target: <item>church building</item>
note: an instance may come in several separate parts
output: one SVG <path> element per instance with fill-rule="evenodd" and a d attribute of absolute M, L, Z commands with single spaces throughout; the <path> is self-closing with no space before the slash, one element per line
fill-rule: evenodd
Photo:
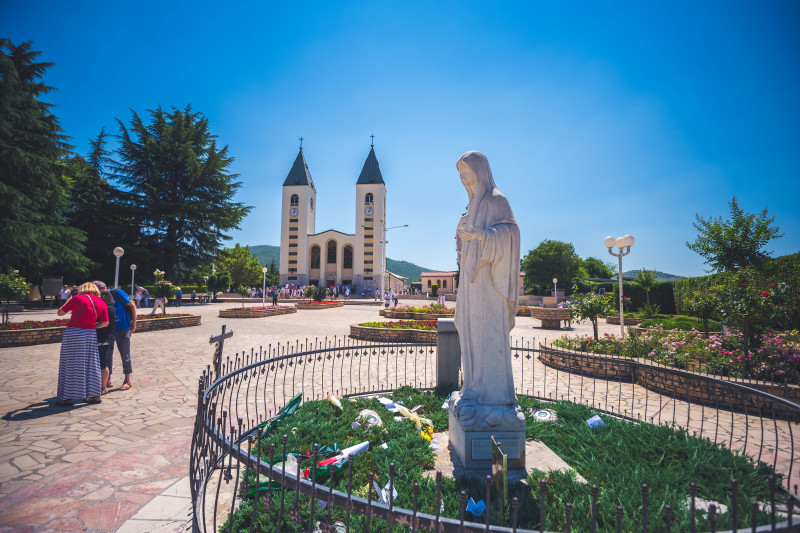
<path fill-rule="evenodd" d="M 280 284 L 331 286 L 350 286 L 353 291 L 370 290 L 380 287 L 381 263 L 385 238 L 384 233 L 386 214 L 386 188 L 372 145 L 356 183 L 355 192 L 355 234 L 329 229 L 318 233 L 315 225 L 316 203 L 316 190 L 301 146 L 298 154 L 283 184 L 281 219 L 280 264 Z"/>

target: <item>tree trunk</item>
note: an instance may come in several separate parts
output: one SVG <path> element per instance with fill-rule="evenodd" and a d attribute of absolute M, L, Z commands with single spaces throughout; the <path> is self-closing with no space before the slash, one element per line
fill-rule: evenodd
<path fill-rule="evenodd" d="M 594 338 L 596 340 L 598 340 L 598 319 L 596 318 L 595 317 L 592 321 L 593 326 Z"/>

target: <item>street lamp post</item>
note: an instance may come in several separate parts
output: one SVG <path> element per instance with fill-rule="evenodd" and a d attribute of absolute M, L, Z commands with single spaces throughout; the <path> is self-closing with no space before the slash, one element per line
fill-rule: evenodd
<path fill-rule="evenodd" d="M 556 299 L 556 304 L 558 304 L 557 299 L 558 299 L 557 286 L 558 279 L 554 277 L 552 281 L 553 281 L 554 287 L 554 296 Z"/>
<path fill-rule="evenodd" d="M 118 288 L 119 268 L 120 261 L 120 257 L 124 254 L 124 249 L 121 247 L 116 247 L 113 251 L 113 253 L 116 258 L 115 276 L 114 289 Z"/>
<path fill-rule="evenodd" d="M 386 239 L 386 230 L 393 229 L 403 227 L 408 227 L 407 224 L 390 227 L 386 227 L 384 220 L 381 220 L 382 227 L 381 254 L 381 297 L 383 298 L 385 294 L 385 288 L 386 268 L 385 264 L 386 254 L 386 245 L 388 242 Z"/>
<path fill-rule="evenodd" d="M 618 258 L 619 308 L 621 337 L 625 337 L 624 320 L 623 291 L 622 266 L 622 257 L 629 254 L 631 247 L 635 241 L 634 237 L 630 235 L 624 235 L 623 237 L 615 238 L 611 236 L 607 236 L 604 240 L 604 245 L 607 247 L 609 254 Z M 615 253 L 611 250 L 615 245 L 619 249 L 619 253 Z"/>
<path fill-rule="evenodd" d="M 130 266 L 132 278 L 131 279 L 131 298 L 133 299 L 135 292 L 134 277 L 135 271 L 137 267 L 134 263 Z"/>
<path fill-rule="evenodd" d="M 268 268 L 266 266 L 262 268 L 263 277 L 262 288 L 262 307 L 266 306 L 265 305 L 265 298 L 266 276 L 268 272 Z"/>

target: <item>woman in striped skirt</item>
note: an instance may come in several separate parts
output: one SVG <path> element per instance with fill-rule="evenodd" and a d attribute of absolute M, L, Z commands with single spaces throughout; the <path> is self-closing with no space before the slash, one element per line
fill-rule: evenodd
<path fill-rule="evenodd" d="M 89 403 L 100 403 L 102 389 L 100 363 L 97 343 L 96 328 L 108 326 L 108 313 L 105 303 L 99 298 L 100 293 L 94 283 L 84 283 L 80 288 L 77 295 L 70 298 L 58 311 L 58 316 L 63 316 L 71 312 L 70 320 L 63 334 L 60 356 L 57 400 L 56 405 L 68 406 L 73 405 L 75 399 L 84 399 Z"/>

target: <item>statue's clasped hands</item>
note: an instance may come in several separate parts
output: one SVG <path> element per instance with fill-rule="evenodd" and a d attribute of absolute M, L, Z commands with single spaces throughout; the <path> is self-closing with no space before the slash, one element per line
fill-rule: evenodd
<path fill-rule="evenodd" d="M 464 241 L 483 240 L 484 238 L 484 233 L 482 229 L 473 226 L 469 226 L 466 228 L 459 227 L 457 230 L 457 234 L 460 239 Z"/>

